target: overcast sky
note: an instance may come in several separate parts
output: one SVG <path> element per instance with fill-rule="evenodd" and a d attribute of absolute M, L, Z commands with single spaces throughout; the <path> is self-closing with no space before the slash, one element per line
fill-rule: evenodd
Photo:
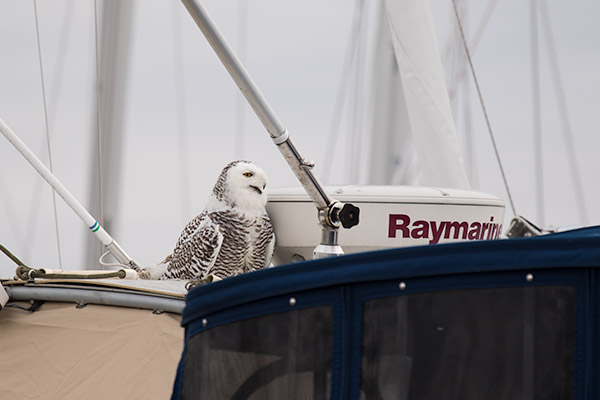
<path fill-rule="evenodd" d="M 156 263 L 171 251 L 185 222 L 200 212 L 222 166 L 238 157 L 254 160 L 268 172 L 272 187 L 297 185 L 294 177 L 250 108 L 244 105 L 244 137 L 242 151 L 234 149 L 238 95 L 234 85 L 179 1 L 135 1 L 135 13 L 130 25 L 133 42 L 126 91 L 124 158 L 120 184 L 119 223 L 110 233 L 132 257 L 145 265 Z M 345 144 L 325 150 L 346 48 L 351 36 L 355 1 L 320 1 L 254 0 L 248 3 L 246 63 L 248 70 L 306 158 L 316 161 L 319 175 L 325 157 L 333 157 L 335 167 L 326 183 L 347 183 Z M 549 14 L 589 219 L 582 222 L 571 177 L 546 42 L 540 19 L 540 68 L 544 177 L 544 225 L 562 226 L 600 223 L 598 174 L 600 170 L 600 2 L 595 0 L 561 1 L 545 1 Z M 93 1 L 39 0 L 38 9 L 54 172 L 69 190 L 87 207 L 90 181 L 89 162 L 92 149 L 95 75 Z M 535 220 L 539 214 L 536 199 L 533 154 L 529 1 L 498 0 L 474 55 L 474 63 L 518 213 Z M 43 161 L 48 162 L 33 5 L 32 1 L 0 0 L 0 116 Z M 26 263 L 38 267 L 57 267 L 58 258 L 51 190 L 4 138 L 0 138 L 0 241 Z M 471 106 L 475 173 L 473 188 L 494 194 L 508 202 L 476 96 L 471 83 Z M 58 211 L 62 261 L 64 268 L 81 268 L 84 241 L 89 229 L 58 199 Z M 239 49 L 240 1 L 209 0 L 203 3 L 233 47 Z M 450 0 L 430 0 L 442 55 L 451 54 L 454 24 Z M 467 20 L 470 28 L 474 30 L 492 1 L 471 1 Z M 366 39 L 364 88 L 370 85 L 369 71 L 373 34 Z M 0 276 L 10 276 L 15 269 L 11 261 L 0 255 Z M 369 1 L 366 21 L 374 22 L 379 2 Z M 182 190 L 181 167 L 189 165 L 188 190 Z M 461 113 L 456 122 L 460 139 L 463 143 L 465 124 Z M 185 152 L 182 157 L 179 131 L 183 132 Z M 444 57 L 445 67 L 450 74 L 452 60 Z M 342 132 L 351 130 L 344 122 Z M 507 206 L 507 219 L 513 215 Z"/>

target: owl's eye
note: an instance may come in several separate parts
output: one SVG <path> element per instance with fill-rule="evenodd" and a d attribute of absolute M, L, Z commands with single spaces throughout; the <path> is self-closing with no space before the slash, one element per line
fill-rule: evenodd
<path fill-rule="evenodd" d="M 243 174 L 245 177 L 249 177 L 248 178 L 253 176 L 253 173 L 249 172 L 247 172 Z"/>

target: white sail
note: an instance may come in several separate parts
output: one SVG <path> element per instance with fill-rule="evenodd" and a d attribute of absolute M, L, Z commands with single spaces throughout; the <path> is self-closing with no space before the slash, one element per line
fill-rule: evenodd
<path fill-rule="evenodd" d="M 371 144 L 368 183 L 376 185 L 395 184 L 418 185 L 417 159 L 412 137 L 409 117 L 392 41 L 385 7 L 381 7 L 378 18 L 374 67 L 372 121 L 369 136 Z"/>
<path fill-rule="evenodd" d="M 380 33 L 379 67 L 376 67 L 378 93 L 376 97 L 374 111 L 371 183 L 412 184 L 461 188 L 470 187 L 457 138 L 432 19 L 428 3 L 417 0 L 400 1 L 394 0 L 384 0 L 384 18 L 382 30 L 388 27 L 395 55 L 395 60 L 380 53 L 386 52 L 386 32 Z"/>

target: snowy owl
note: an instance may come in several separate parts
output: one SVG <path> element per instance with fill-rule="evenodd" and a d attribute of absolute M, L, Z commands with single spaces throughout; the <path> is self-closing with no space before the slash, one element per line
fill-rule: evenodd
<path fill-rule="evenodd" d="M 265 209 L 266 199 L 265 189 L 267 182 L 266 173 L 253 162 L 238 160 L 230 163 L 224 167 L 214 187 L 203 212 L 188 223 L 181 234 L 171 255 L 167 256 L 161 264 L 167 270 L 159 279 L 188 279 L 192 280 L 203 279 L 210 275 L 224 278 L 268 267 L 271 261 L 275 240 L 273 228 Z"/>

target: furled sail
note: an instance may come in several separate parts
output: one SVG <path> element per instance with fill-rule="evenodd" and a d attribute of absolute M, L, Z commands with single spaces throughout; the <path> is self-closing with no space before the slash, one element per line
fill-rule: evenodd
<path fill-rule="evenodd" d="M 470 188 L 456 133 L 431 15 L 428 2 L 417 0 L 385 0 L 382 12 L 377 59 L 372 141 L 370 183 L 377 184 L 408 184 L 460 188 Z M 391 45 L 394 51 L 392 57 L 390 50 Z"/>

